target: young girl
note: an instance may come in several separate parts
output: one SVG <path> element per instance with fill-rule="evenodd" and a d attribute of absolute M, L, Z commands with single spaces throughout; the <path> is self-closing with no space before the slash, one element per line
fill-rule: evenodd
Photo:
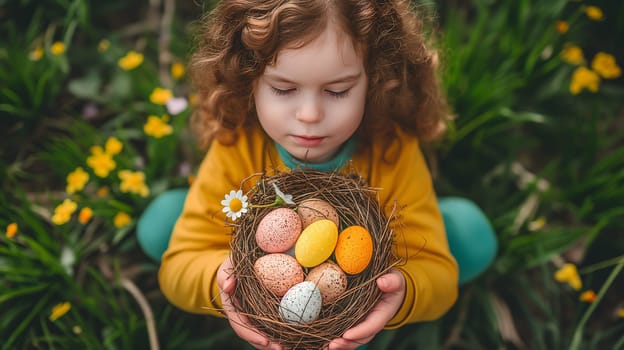
<path fill-rule="evenodd" d="M 206 17 L 198 46 L 191 62 L 191 70 L 202 101 L 197 114 L 205 145 L 210 147 L 191 188 L 162 260 L 159 276 L 162 291 L 172 303 L 189 312 L 222 315 L 216 310 L 223 309 L 237 335 L 259 348 L 281 348 L 249 325 L 247 319 L 232 309 L 229 299 L 236 282 L 231 273 L 229 238 L 231 233 L 220 202 L 231 189 L 238 189 L 251 174 L 308 167 L 328 171 L 340 170 L 347 164 L 361 174 L 371 187 L 379 189 L 380 204 L 389 213 L 395 202 L 400 205 L 401 226 L 394 228 L 399 236 L 397 253 L 408 262 L 376 280 L 383 296 L 364 321 L 328 344 L 330 349 L 351 349 L 368 342 L 382 329 L 399 327 L 412 322 L 436 319 L 447 311 L 456 300 L 458 287 L 458 267 L 449 250 L 443 222 L 429 172 L 418 143 L 438 137 L 448 112 L 436 78 L 436 55 L 425 44 L 420 22 L 404 0 L 375 1 L 371 0 L 224 0 Z"/>

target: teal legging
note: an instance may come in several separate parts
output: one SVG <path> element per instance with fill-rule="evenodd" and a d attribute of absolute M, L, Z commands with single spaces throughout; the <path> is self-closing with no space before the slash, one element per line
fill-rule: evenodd
<path fill-rule="evenodd" d="M 497 251 L 497 240 L 489 221 L 479 207 L 467 199 L 458 197 L 441 197 L 439 201 L 451 252 L 457 261 L 459 268 L 459 283 L 463 284 L 477 277 L 492 263 Z M 148 206 L 139 219 L 137 226 L 137 237 L 140 245 L 146 254 L 156 261 L 160 261 L 161 257 L 168 245 L 172 229 L 177 219 L 181 213 L 188 189 L 173 189 L 165 192 L 156 197 Z"/>

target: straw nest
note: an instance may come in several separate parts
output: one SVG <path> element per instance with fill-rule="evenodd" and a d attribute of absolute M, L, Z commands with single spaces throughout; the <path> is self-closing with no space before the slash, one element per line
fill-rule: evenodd
<path fill-rule="evenodd" d="M 234 293 L 234 307 L 249 318 L 251 324 L 274 341 L 287 348 L 308 349 L 318 349 L 333 339 L 339 337 L 348 329 L 361 322 L 382 294 L 376 285 L 376 279 L 397 263 L 397 259 L 392 250 L 393 234 L 389 224 L 391 217 L 386 217 L 379 205 L 375 190 L 366 186 L 363 180 L 356 174 L 329 173 L 310 170 L 302 170 L 268 176 L 263 174 L 247 194 L 250 202 L 254 206 L 274 203 L 276 195 L 273 185 L 274 182 L 283 193 L 292 195 L 295 205 L 282 205 L 296 210 L 298 203 L 309 198 L 323 199 L 331 204 L 337 211 L 340 221 L 339 231 L 347 226 L 358 225 L 368 229 L 373 241 L 373 256 L 367 268 L 357 275 L 348 275 L 347 290 L 335 301 L 322 307 L 318 320 L 306 324 L 288 323 L 281 318 L 279 311 L 280 297 L 273 294 L 260 282 L 254 270 L 254 262 L 266 253 L 259 248 L 255 239 L 256 228 L 263 217 L 276 207 L 252 207 L 240 220 L 235 222 L 231 244 L 232 251 L 231 256 L 237 281 Z M 305 274 L 309 270 L 304 268 Z"/>

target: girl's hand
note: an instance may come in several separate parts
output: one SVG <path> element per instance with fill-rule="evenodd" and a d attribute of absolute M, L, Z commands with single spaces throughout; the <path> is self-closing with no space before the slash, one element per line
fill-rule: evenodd
<path fill-rule="evenodd" d="M 229 256 L 221 265 L 217 273 L 217 282 L 219 286 L 223 310 L 233 330 L 239 337 L 248 342 L 257 349 L 264 349 L 281 350 L 280 344 L 271 343 L 267 337 L 249 323 L 249 319 L 244 315 L 237 312 L 232 305 L 231 298 L 235 297 L 231 293 L 233 292 L 236 281 L 232 273 L 232 263 Z"/>
<path fill-rule="evenodd" d="M 401 272 L 393 268 L 390 272 L 379 277 L 376 282 L 378 287 L 383 293 L 381 298 L 373 308 L 363 322 L 347 330 L 341 338 L 336 338 L 329 343 L 327 348 L 331 350 L 355 349 L 358 347 L 371 341 L 378 332 L 382 330 L 387 323 L 394 316 L 401 306 L 405 293 L 405 279 Z"/>

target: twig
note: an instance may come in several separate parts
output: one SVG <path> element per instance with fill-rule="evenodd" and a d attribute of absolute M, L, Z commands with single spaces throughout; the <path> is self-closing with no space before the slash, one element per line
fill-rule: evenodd
<path fill-rule="evenodd" d="M 148 302 L 138 287 L 130 280 L 125 278 L 121 278 L 120 281 L 121 286 L 125 289 L 132 295 L 139 305 L 144 315 L 146 321 L 148 334 L 150 345 L 150 350 L 159 350 L 159 346 L 155 323 L 152 311 Z"/>
<path fill-rule="evenodd" d="M 461 333 L 465 324 L 467 317 L 469 308 L 472 295 L 472 287 L 468 287 L 468 290 L 464 294 L 464 298 L 459 310 L 456 322 L 454 323 L 449 336 L 443 345 L 443 349 L 449 349 L 456 345 L 461 343 Z"/>
<path fill-rule="evenodd" d="M 172 84 L 170 76 L 168 73 L 168 66 L 171 62 L 171 52 L 169 51 L 170 35 L 171 25 L 175 10 L 175 4 L 174 0 L 164 0 L 164 8 L 160 23 L 159 44 L 159 72 L 161 84 L 166 88 L 170 88 Z"/>
<path fill-rule="evenodd" d="M 120 277 L 119 283 L 125 290 L 129 292 L 139 305 L 146 321 L 148 336 L 151 350 L 160 350 L 158 339 L 153 313 L 149 304 L 149 303 L 139 288 L 130 280 L 124 277 Z M 114 280 L 114 273 L 106 262 L 104 257 L 100 257 L 97 261 L 97 264 L 104 277 L 110 280 Z"/>

